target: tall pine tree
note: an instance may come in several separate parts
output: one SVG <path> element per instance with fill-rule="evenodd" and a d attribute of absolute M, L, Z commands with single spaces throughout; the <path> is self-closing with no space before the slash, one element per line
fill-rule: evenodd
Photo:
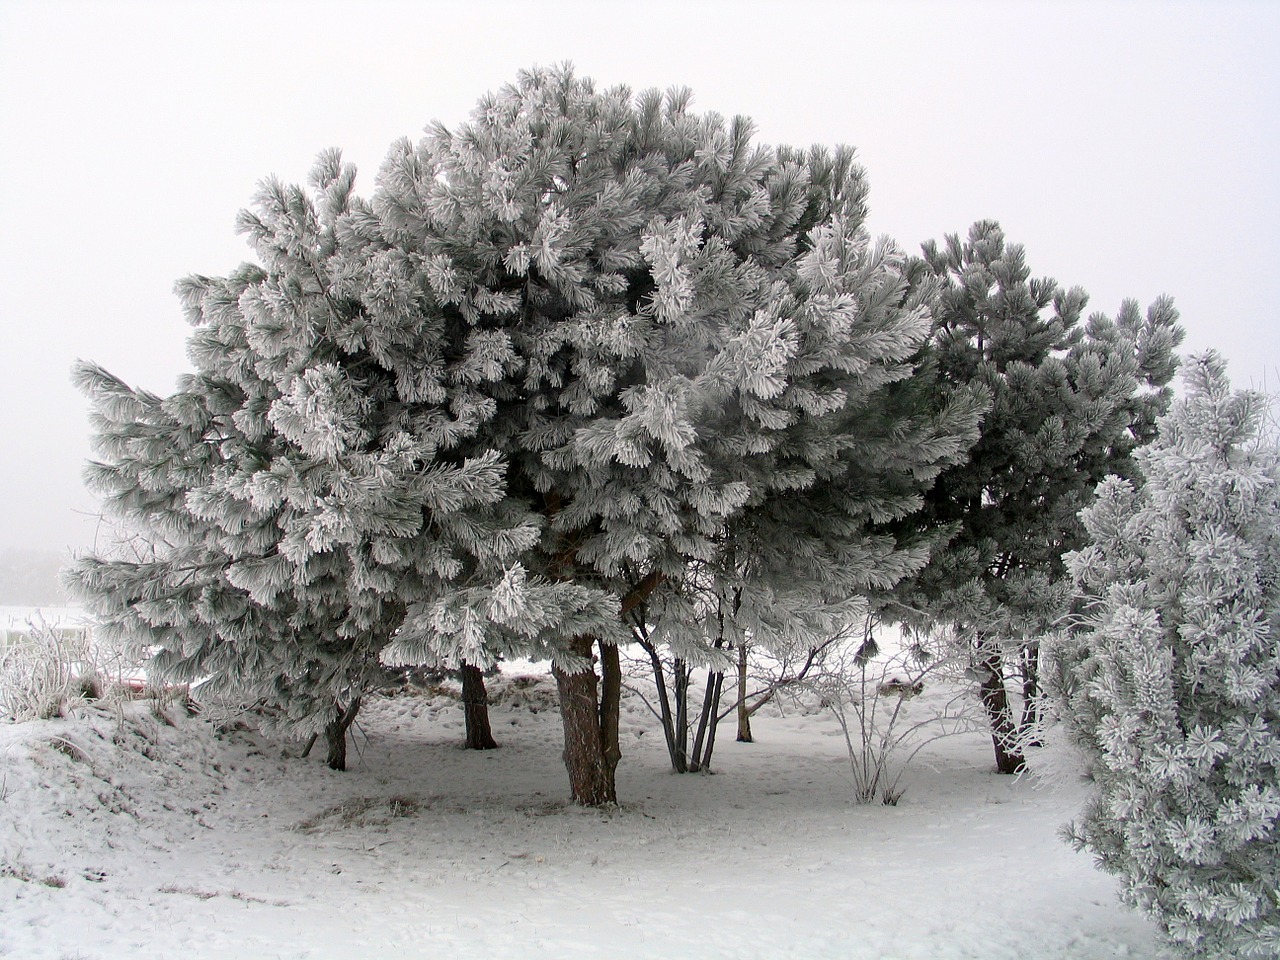
<path fill-rule="evenodd" d="M 978 385 L 993 398 L 977 443 L 966 460 L 944 472 L 925 498 L 925 509 L 908 520 L 907 527 L 951 529 L 955 533 L 924 570 L 897 591 L 898 617 L 953 627 L 971 648 L 973 668 L 990 721 L 998 770 L 1008 774 L 1023 768 L 1021 736 L 1032 727 L 1037 699 L 1038 637 L 1066 612 L 1071 583 L 1061 556 L 1081 544 L 1084 530 L 1077 516 L 1105 475 L 1132 475 L 1131 452 L 1153 436 L 1157 417 L 1168 405 L 1182 332 L 1170 300 L 1160 299 L 1144 315 L 1128 300 L 1114 319 L 1097 312 L 1081 323 L 1087 298 L 1081 288 L 1062 289 L 1053 279 L 1032 277 L 1022 246 L 1008 243 L 998 223 L 975 223 L 964 240 L 953 234 L 942 244 L 928 243 L 912 270 L 919 283 L 941 283 L 934 311 L 930 349 L 942 386 Z M 1016 682 L 1024 704 L 1019 716 L 1007 687 Z"/>

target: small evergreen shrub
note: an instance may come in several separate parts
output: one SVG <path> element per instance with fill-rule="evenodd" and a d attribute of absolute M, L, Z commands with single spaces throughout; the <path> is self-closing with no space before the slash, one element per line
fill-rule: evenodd
<path fill-rule="evenodd" d="M 1256 394 L 1231 392 L 1222 361 L 1212 352 L 1190 364 L 1187 395 L 1161 423 L 1158 438 L 1138 454 L 1143 484 L 1108 478 L 1083 516 L 1092 543 L 1069 557 L 1083 616 L 1080 628 L 1055 653 L 1068 729 L 1090 759 L 1097 792 L 1068 835 L 1077 847 L 1092 850 L 1102 868 L 1122 878 L 1122 897 L 1158 921 L 1171 945 L 1188 957 L 1269 958 L 1280 956 L 1280 860 L 1276 823 L 1280 810 L 1280 459 L 1275 441 L 1258 436 L 1266 401 Z"/>

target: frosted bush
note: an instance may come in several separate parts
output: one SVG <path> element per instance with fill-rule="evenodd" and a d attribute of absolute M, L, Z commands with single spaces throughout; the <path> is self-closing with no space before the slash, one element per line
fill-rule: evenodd
<path fill-rule="evenodd" d="M 50 623 L 38 617 L 20 628 L 11 627 L 0 634 L 0 718 L 19 721 L 54 718 L 87 701 L 133 698 L 145 691 L 153 697 L 167 691 L 146 686 L 139 662 L 121 645 L 95 637 L 91 629 L 82 624 Z M 185 696 L 185 689 L 169 688 Z"/>
<path fill-rule="evenodd" d="M 34 621 L 26 629 L 6 631 L 0 649 L 0 715 L 20 721 L 50 718 L 61 714 L 67 704 L 84 695 L 86 683 L 93 684 L 86 667 L 91 660 L 88 636 L 84 630 L 51 625 L 42 621 Z"/>
<path fill-rule="evenodd" d="M 1158 440 L 1139 454 L 1143 485 L 1109 477 L 1083 516 L 1092 543 L 1069 557 L 1084 617 L 1081 629 L 1053 649 L 1067 726 L 1090 760 L 1097 793 L 1068 835 L 1123 881 L 1122 896 L 1159 922 L 1168 941 L 1186 956 L 1219 958 L 1280 957 L 1280 867 L 1276 823 L 1280 810 L 1280 460 L 1274 440 L 1258 439 L 1265 404 L 1259 395 L 1231 392 L 1220 358 L 1211 353 L 1191 364 L 1187 397 L 1161 422 Z"/>

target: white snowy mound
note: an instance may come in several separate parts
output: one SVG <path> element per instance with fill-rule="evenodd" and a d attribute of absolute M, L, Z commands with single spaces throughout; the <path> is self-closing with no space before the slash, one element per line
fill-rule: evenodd
<path fill-rule="evenodd" d="M 439 957 L 840 958 L 847 960 L 1068 960 L 1157 956 L 1151 926 L 1116 903 L 1113 883 L 1055 837 L 1057 826 L 1073 814 L 1079 794 L 1049 792 L 990 773 L 990 744 L 978 736 L 941 742 L 909 771 L 899 807 L 853 805 L 842 736 L 822 715 L 756 717 L 754 744 L 740 744 L 722 727 L 713 776 L 670 774 L 661 732 L 636 696 L 624 700 L 619 811 L 583 811 L 568 804 L 553 683 L 543 676 L 491 681 L 493 729 L 501 750 L 462 751 L 462 712 L 449 690 L 370 699 L 360 717 L 347 773 L 330 772 L 318 757 L 243 724 L 228 729 L 170 706 L 156 714 L 146 702 L 78 713 L 74 718 L 0 727 L 0 956 L 55 960 L 153 957 L 350 959 Z"/>

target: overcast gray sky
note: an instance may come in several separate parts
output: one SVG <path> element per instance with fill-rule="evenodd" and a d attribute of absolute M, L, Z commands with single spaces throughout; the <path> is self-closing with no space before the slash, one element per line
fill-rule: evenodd
<path fill-rule="evenodd" d="M 89 453 L 86 404 L 68 383 L 75 358 L 93 359 L 132 383 L 167 393 L 186 364 L 184 323 L 170 288 L 188 272 L 222 274 L 250 255 L 232 228 L 234 216 L 268 173 L 302 182 L 317 151 L 339 145 L 361 170 L 358 188 L 367 193 L 388 144 L 436 119 L 456 125 L 484 92 L 512 79 L 520 67 L 570 60 L 603 85 L 692 86 L 698 110 L 753 116 L 765 143 L 854 144 L 870 174 L 873 232 L 890 234 L 907 248 L 992 217 L 1025 246 L 1033 272 L 1088 289 L 1093 309 L 1113 313 L 1125 297 L 1174 296 L 1188 331 L 1187 349 L 1221 348 L 1236 384 L 1280 387 L 1280 4 L 726 2 L 269 2 L 84 3 L 0 0 L 0 169 L 5 195 L 0 227 L 0 549 L 87 547 L 94 534 L 94 502 L 79 483 Z"/>

